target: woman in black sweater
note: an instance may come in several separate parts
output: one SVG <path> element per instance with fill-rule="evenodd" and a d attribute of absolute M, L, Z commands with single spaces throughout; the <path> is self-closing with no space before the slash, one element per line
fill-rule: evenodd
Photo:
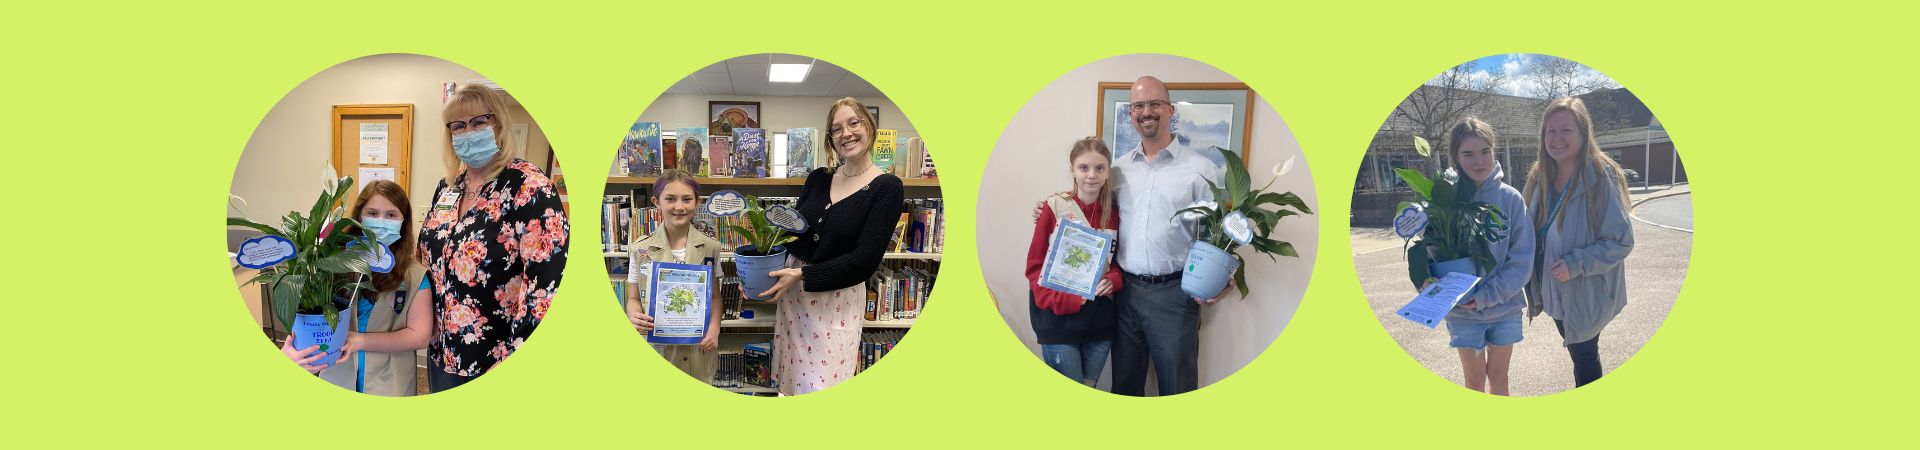
<path fill-rule="evenodd" d="M 900 179 L 876 167 L 871 159 L 876 129 L 865 105 L 852 98 L 842 98 L 829 108 L 826 142 L 839 162 L 838 167 L 817 169 L 810 173 L 795 206 L 808 223 L 808 229 L 789 248 L 788 268 L 770 273 L 779 279 L 766 294 L 778 300 L 774 341 L 775 377 L 782 395 L 805 394 L 830 387 L 853 376 L 858 360 L 867 281 L 878 268 L 903 209 L 903 188 Z"/>

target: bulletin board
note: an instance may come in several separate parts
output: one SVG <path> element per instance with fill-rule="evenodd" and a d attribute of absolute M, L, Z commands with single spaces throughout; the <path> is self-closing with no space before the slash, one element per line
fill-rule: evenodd
<path fill-rule="evenodd" d="M 367 105 L 333 105 L 332 110 L 332 164 L 338 175 L 354 177 L 355 183 L 347 198 L 357 198 L 359 189 L 372 179 L 389 179 L 410 190 L 413 132 L 413 104 L 371 104 Z"/>

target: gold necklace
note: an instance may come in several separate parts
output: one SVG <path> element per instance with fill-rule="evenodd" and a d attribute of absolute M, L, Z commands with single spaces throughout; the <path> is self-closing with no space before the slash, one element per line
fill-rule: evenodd
<path fill-rule="evenodd" d="M 869 164 L 859 172 L 855 173 L 846 173 L 842 171 L 843 176 L 850 178 L 859 176 L 872 169 L 874 166 L 870 161 Z"/>

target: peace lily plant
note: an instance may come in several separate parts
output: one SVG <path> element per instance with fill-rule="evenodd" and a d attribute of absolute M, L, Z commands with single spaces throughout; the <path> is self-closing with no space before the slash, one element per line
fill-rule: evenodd
<path fill-rule="evenodd" d="M 1272 168 L 1272 177 L 1266 185 L 1258 189 L 1250 188 L 1251 176 L 1239 155 L 1221 147 L 1213 147 L 1227 163 L 1223 183 L 1217 184 L 1212 180 L 1205 180 L 1215 196 L 1212 201 L 1198 202 L 1176 212 L 1173 218 L 1195 230 L 1195 240 L 1190 250 L 1182 279 L 1182 288 L 1187 294 L 1196 298 L 1212 298 L 1225 288 L 1227 273 L 1231 273 L 1242 299 L 1249 293 L 1243 258 L 1234 252 L 1242 246 L 1249 246 L 1277 261 L 1276 255 L 1298 257 L 1290 242 L 1270 238 L 1276 224 L 1286 216 L 1313 213 L 1300 197 L 1290 192 L 1265 192 L 1277 179 L 1291 171 L 1294 161 L 1292 157 Z"/>
<path fill-rule="evenodd" d="M 307 214 L 295 211 L 285 214 L 278 228 L 239 217 L 229 217 L 226 225 L 249 228 L 291 242 L 292 258 L 262 268 L 259 274 L 242 285 L 264 282 L 270 287 L 270 299 L 278 319 L 293 329 L 296 349 L 318 344 L 331 355 L 315 364 L 325 364 L 337 357 L 338 347 L 333 338 L 342 327 L 334 298 L 353 298 L 355 293 L 369 286 L 368 280 L 373 272 L 369 259 L 372 247 L 358 243 L 377 242 L 368 230 L 352 218 L 343 217 L 344 197 L 354 182 L 350 176 L 336 179 L 324 189 Z M 357 235 L 340 232 L 350 228 L 362 231 Z"/>
<path fill-rule="evenodd" d="M 1449 272 L 1490 271 L 1495 263 L 1486 243 L 1505 239 L 1509 228 L 1507 216 L 1496 205 L 1472 200 L 1478 188 L 1471 178 L 1460 176 L 1450 168 L 1430 176 L 1418 170 L 1396 167 L 1395 172 L 1415 192 L 1415 201 L 1399 203 L 1397 210 L 1402 211 L 1396 219 L 1396 232 L 1407 238 L 1408 245 L 1404 245 L 1410 278 L 1415 286 L 1420 286 Z M 1423 138 L 1415 136 L 1415 151 L 1431 159 L 1431 145 Z"/>
<path fill-rule="evenodd" d="M 777 225 L 766 217 L 767 210 L 756 196 L 746 195 L 744 212 L 747 219 L 747 225 L 728 225 L 730 229 L 744 237 L 749 244 L 735 248 L 734 261 L 737 273 L 741 278 L 741 289 L 744 297 L 756 300 L 770 300 L 759 295 L 772 287 L 776 281 L 769 273 L 784 268 L 786 252 L 784 245 L 799 239 L 789 234 L 789 230 Z"/>

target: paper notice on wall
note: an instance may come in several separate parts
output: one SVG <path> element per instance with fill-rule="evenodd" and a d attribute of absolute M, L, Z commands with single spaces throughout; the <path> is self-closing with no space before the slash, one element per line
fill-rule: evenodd
<path fill-rule="evenodd" d="M 360 164 L 387 165 L 388 123 L 361 123 L 359 133 Z"/>
<path fill-rule="evenodd" d="M 394 168 L 363 167 L 359 169 L 356 179 L 358 188 L 363 188 L 372 181 L 377 180 L 381 180 L 396 181 L 396 172 Z"/>

